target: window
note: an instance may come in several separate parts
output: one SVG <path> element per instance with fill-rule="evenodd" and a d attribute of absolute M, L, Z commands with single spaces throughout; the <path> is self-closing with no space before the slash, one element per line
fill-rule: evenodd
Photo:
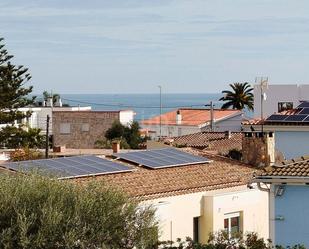
<path fill-rule="evenodd" d="M 89 132 L 90 127 L 89 124 L 90 123 L 83 123 L 81 127 L 81 131 L 84 132 Z"/>
<path fill-rule="evenodd" d="M 71 124 L 69 123 L 61 123 L 60 126 L 60 134 L 70 134 L 71 132 Z"/>
<path fill-rule="evenodd" d="M 193 220 L 193 241 L 197 243 L 199 242 L 199 217 L 194 217 Z"/>
<path fill-rule="evenodd" d="M 293 102 L 278 102 L 278 112 L 283 112 L 281 111 L 289 110 L 293 109 Z"/>
<path fill-rule="evenodd" d="M 229 237 L 232 237 L 233 235 L 233 234 L 241 232 L 240 216 L 240 212 L 235 212 L 237 213 L 233 213 L 225 214 L 224 225 L 224 230 L 229 233 Z"/>

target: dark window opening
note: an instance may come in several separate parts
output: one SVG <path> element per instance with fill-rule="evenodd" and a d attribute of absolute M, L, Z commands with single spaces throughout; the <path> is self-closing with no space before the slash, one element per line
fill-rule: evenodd
<path fill-rule="evenodd" d="M 280 112 L 293 109 L 293 102 L 278 102 L 278 112 Z"/>
<path fill-rule="evenodd" d="M 193 241 L 198 243 L 199 241 L 199 217 L 194 217 L 193 220 Z"/>

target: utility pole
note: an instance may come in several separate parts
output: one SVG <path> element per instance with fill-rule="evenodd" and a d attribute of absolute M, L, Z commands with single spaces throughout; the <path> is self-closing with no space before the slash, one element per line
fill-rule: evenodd
<path fill-rule="evenodd" d="M 49 127 L 50 117 L 51 116 L 47 115 L 46 124 L 46 137 L 45 152 L 45 158 L 48 159 L 49 155 Z"/>
<path fill-rule="evenodd" d="M 160 124 L 160 138 L 159 136 L 160 140 L 162 136 L 162 87 L 161 85 L 157 86 L 159 87 L 160 93 L 160 122 L 159 120 Z"/>

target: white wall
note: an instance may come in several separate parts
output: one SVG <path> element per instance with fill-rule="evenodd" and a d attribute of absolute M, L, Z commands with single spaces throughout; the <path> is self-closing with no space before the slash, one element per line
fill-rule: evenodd
<path fill-rule="evenodd" d="M 203 131 L 210 131 L 210 126 L 206 124 L 202 127 L 194 126 L 172 125 L 162 125 L 162 136 L 171 137 L 175 137 L 185 135 L 192 134 Z M 218 131 L 222 132 L 227 130 L 236 132 L 241 130 L 242 114 L 223 120 L 215 121 L 214 130 L 214 131 Z M 145 125 L 141 124 L 142 128 L 150 130 L 155 132 L 155 136 L 154 134 L 153 137 L 158 137 L 160 134 L 160 126 L 158 125 Z"/>
<path fill-rule="evenodd" d="M 157 216 L 160 220 L 160 240 L 171 240 L 175 241 L 178 237 L 184 239 L 188 236 L 193 238 L 193 217 L 200 217 L 200 241 L 206 243 L 209 233 L 209 229 L 213 232 L 223 229 L 224 223 L 224 214 L 236 211 L 240 211 L 244 213 L 244 225 L 243 227 L 244 231 L 251 231 L 259 233 L 261 237 L 268 238 L 268 193 L 260 191 L 256 189 L 249 189 L 245 186 L 206 192 L 202 192 L 156 199 L 151 201 L 147 201 L 146 204 L 152 203 L 157 209 Z M 211 211 L 208 207 L 212 206 Z"/>
<path fill-rule="evenodd" d="M 278 111 L 278 102 L 293 102 L 293 108 L 299 105 L 301 101 L 305 100 L 309 101 L 309 85 L 302 85 L 292 84 L 290 85 L 269 85 L 267 89 L 264 91 L 267 95 L 267 99 L 263 103 L 263 108 L 264 118 Z M 259 85 L 254 85 L 254 118 L 261 118 L 261 93 Z"/>
<path fill-rule="evenodd" d="M 133 122 L 135 113 L 133 110 L 121 110 L 119 114 L 120 123 L 126 126 L 130 125 Z"/>
<path fill-rule="evenodd" d="M 236 132 L 241 131 L 242 114 L 239 114 L 239 115 L 220 121 L 215 121 L 214 130 L 214 131 L 218 132 L 231 131 Z M 209 127 L 204 127 L 206 128 L 202 128 L 202 131 L 209 131 Z"/>
<path fill-rule="evenodd" d="M 196 126 L 192 126 L 172 125 L 162 125 L 162 130 L 161 132 L 162 136 L 167 137 L 173 137 L 191 134 L 196 133 L 201 131 L 202 130 L 198 127 Z M 142 123 L 141 127 L 144 129 L 149 129 L 147 130 L 152 131 L 156 132 L 151 136 L 154 138 L 156 138 L 160 136 L 160 125 L 143 125 Z"/>

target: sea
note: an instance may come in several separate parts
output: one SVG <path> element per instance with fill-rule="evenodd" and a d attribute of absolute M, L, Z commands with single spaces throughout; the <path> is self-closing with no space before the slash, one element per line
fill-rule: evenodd
<path fill-rule="evenodd" d="M 160 94 L 61 94 L 62 102 L 74 106 L 78 105 L 83 106 L 91 106 L 93 110 L 123 110 L 130 109 L 134 110 L 136 114 L 134 120 L 140 121 L 160 114 Z M 163 113 L 185 107 L 192 108 L 210 108 L 205 105 L 209 105 L 212 100 L 215 108 L 219 108 L 222 106 L 222 102 L 218 101 L 222 94 L 196 93 L 198 94 L 178 94 L 161 94 L 162 112 Z"/>

